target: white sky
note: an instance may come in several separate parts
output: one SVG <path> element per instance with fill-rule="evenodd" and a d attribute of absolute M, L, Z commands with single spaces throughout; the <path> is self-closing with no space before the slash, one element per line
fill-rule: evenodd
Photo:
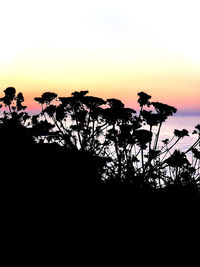
<path fill-rule="evenodd" d="M 23 50 L 33 51 L 37 48 L 42 51 L 44 50 L 54 52 L 58 49 L 64 53 L 70 48 L 77 49 L 76 51 L 81 53 L 83 49 L 96 49 L 100 46 L 102 53 L 112 50 L 113 46 L 120 48 L 128 53 L 133 53 L 138 51 L 141 53 L 147 50 L 147 54 L 152 50 L 162 49 L 167 49 L 199 64 L 200 62 L 200 0 L 191 0 L 187 1 L 183 0 L 130 0 L 125 0 L 121 1 L 111 0 L 92 1 L 88 0 L 75 0 L 71 1 L 63 0 L 6 0 L 0 2 L 0 31 L 1 35 L 0 50 L 0 62 L 2 64 L 16 56 L 18 52 Z"/>
<path fill-rule="evenodd" d="M 155 95 L 162 101 L 181 107 L 199 109 L 200 81 L 200 0 L 192 0 L 89 0 L 1 0 L 0 5 L 0 86 L 2 90 L 8 86 L 14 86 L 25 92 L 29 93 L 29 99 L 43 88 L 63 90 L 76 90 L 84 88 L 90 91 L 90 93 L 109 97 L 114 95 L 125 101 L 131 99 L 129 105 L 138 90 L 143 90 L 150 94 Z"/>

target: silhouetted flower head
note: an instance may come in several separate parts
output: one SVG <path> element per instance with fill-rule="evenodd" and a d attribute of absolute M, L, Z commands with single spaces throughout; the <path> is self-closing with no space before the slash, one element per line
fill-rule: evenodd
<path fill-rule="evenodd" d="M 166 139 L 162 140 L 162 141 L 166 146 L 169 142 L 169 139 Z"/>
<path fill-rule="evenodd" d="M 193 134 L 199 134 L 200 136 L 200 124 L 199 124 L 195 126 L 195 131 L 194 129 Z"/>
<path fill-rule="evenodd" d="M 134 114 L 137 112 L 133 109 L 129 108 L 124 108 L 123 111 L 122 115 L 122 119 L 125 123 L 126 122 L 130 121 L 132 125 L 135 121 L 133 118 L 134 118 Z"/>
<path fill-rule="evenodd" d="M 109 105 L 112 109 L 120 109 L 124 108 L 124 105 L 120 100 L 113 98 L 109 99 L 107 99 L 107 101 Z"/>
<path fill-rule="evenodd" d="M 142 107 L 147 104 L 149 103 L 149 99 L 151 99 L 151 96 L 143 92 L 139 92 L 137 95 L 139 96 L 138 102 L 140 105 Z"/>
<path fill-rule="evenodd" d="M 99 118 L 99 116 L 101 116 L 103 115 L 103 111 L 101 106 L 106 104 L 106 101 L 105 101 L 101 98 L 90 96 L 85 96 L 82 101 L 82 103 L 87 107 L 85 108 L 89 109 L 88 113 L 89 112 L 92 119 L 95 120 Z"/>
<path fill-rule="evenodd" d="M 108 123 L 114 123 L 118 121 L 119 120 L 121 120 L 123 115 L 122 115 L 124 111 L 124 105 L 120 100 L 112 98 L 113 99 L 107 99 L 107 102 L 110 107 L 111 108 L 105 108 L 103 112 L 103 115 L 105 119 Z"/>
<path fill-rule="evenodd" d="M 59 97 L 59 99 L 64 107 L 66 107 L 72 104 L 75 100 L 75 98 L 73 97 Z"/>
<path fill-rule="evenodd" d="M 134 133 L 136 140 L 137 144 L 143 149 L 147 148 L 146 147 L 146 144 L 150 142 L 152 138 L 152 134 L 151 132 L 147 130 L 141 129 L 142 130 L 138 130 Z"/>
<path fill-rule="evenodd" d="M 42 97 L 37 97 L 33 99 L 41 104 L 45 104 L 49 105 L 57 96 L 57 94 L 50 92 L 46 92 L 42 94 Z"/>
<path fill-rule="evenodd" d="M 154 126 L 158 125 L 158 124 L 160 121 L 160 115 L 158 114 L 153 113 L 150 111 L 143 110 L 141 113 L 141 114 L 145 120 L 147 124 L 151 126 L 151 127 Z"/>
<path fill-rule="evenodd" d="M 189 133 L 186 129 L 180 130 L 175 129 L 174 131 L 174 135 L 178 137 L 178 138 L 182 138 L 186 136 L 189 136 Z"/>
<path fill-rule="evenodd" d="M 133 122 L 134 120 L 134 115 L 136 112 L 136 111 L 130 108 L 124 108 L 124 104 L 119 100 L 115 99 L 108 99 L 107 102 L 109 103 L 110 107 L 111 108 L 108 108 L 104 109 L 103 114 L 104 117 L 108 123 L 113 123 L 118 122 L 118 124 L 130 122 Z"/>
<path fill-rule="evenodd" d="M 106 101 L 105 101 L 101 98 L 91 96 L 88 96 L 84 97 L 83 103 L 86 105 L 91 108 L 98 107 L 102 105 L 106 104 Z"/>
<path fill-rule="evenodd" d="M 160 116 L 160 122 L 164 122 L 168 117 L 173 115 L 173 114 L 177 112 L 177 109 L 172 106 L 169 106 L 169 105 L 158 102 L 151 102 L 151 105 L 153 105 L 155 109 Z"/>
<path fill-rule="evenodd" d="M 89 91 L 85 90 L 87 91 L 82 91 L 78 92 L 76 91 L 71 94 L 73 97 L 80 99 L 84 97 L 85 95 L 89 93 Z"/>
<path fill-rule="evenodd" d="M 18 93 L 17 97 L 16 98 L 17 111 L 18 111 L 24 110 L 28 107 L 21 104 L 24 102 L 24 98 L 22 93 Z"/>
<path fill-rule="evenodd" d="M 165 161 L 169 166 L 174 167 L 183 167 L 185 165 L 190 165 L 188 160 L 185 154 L 185 153 L 178 151 L 180 150 L 175 150 L 173 154 L 167 159 Z"/>
<path fill-rule="evenodd" d="M 194 155 L 194 157 L 200 160 L 200 151 L 195 148 L 193 148 L 192 151 Z"/>
<path fill-rule="evenodd" d="M 65 111 L 67 111 L 67 109 L 70 113 L 73 110 L 78 110 L 85 109 L 84 105 L 90 105 L 90 108 L 92 108 L 92 103 L 93 101 L 93 108 L 95 105 L 94 106 L 95 100 L 95 98 L 92 100 L 92 97 L 85 96 L 88 94 L 88 91 L 82 91 L 78 92 L 76 91 L 71 94 L 73 96 L 69 97 L 59 97 L 59 98 L 64 108 L 65 106 Z M 96 101 L 96 106 L 98 106 L 97 102 L 99 101 L 97 99 Z"/>
<path fill-rule="evenodd" d="M 148 159 L 151 160 L 156 159 L 160 152 L 160 150 L 152 150 L 154 149 L 150 150 L 148 155 L 146 157 L 150 158 Z"/>
<path fill-rule="evenodd" d="M 33 125 L 32 129 L 33 135 L 49 135 L 51 130 L 54 128 L 54 127 L 55 126 L 50 123 L 46 121 L 37 121 L 37 123 Z"/>
<path fill-rule="evenodd" d="M 11 98 L 14 98 L 16 93 L 16 89 L 13 87 L 9 87 L 4 90 L 5 95 Z"/>
<path fill-rule="evenodd" d="M 0 99 L 0 101 L 4 101 L 2 102 L 6 105 L 11 105 L 12 101 L 15 99 L 16 91 L 14 87 L 9 87 L 4 90 L 5 95 L 4 97 Z"/>
<path fill-rule="evenodd" d="M 24 98 L 22 93 L 20 93 L 22 92 L 18 93 L 17 97 L 17 101 L 21 102 L 19 103 L 24 102 Z"/>
<path fill-rule="evenodd" d="M 34 100 L 40 104 L 44 104 L 44 99 L 43 101 L 42 97 L 35 97 Z"/>

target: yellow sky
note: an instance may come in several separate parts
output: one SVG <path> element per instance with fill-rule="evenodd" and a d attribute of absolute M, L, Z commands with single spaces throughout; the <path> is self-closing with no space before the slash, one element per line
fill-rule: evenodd
<path fill-rule="evenodd" d="M 120 98 L 129 106 L 135 106 L 137 92 L 142 90 L 152 95 L 154 100 L 160 101 L 174 105 L 181 110 L 200 111 L 200 37 L 199 32 L 200 18 L 199 14 L 200 6 L 199 1 L 192 0 L 188 1 L 171 0 L 165 1 L 159 0 L 121 1 L 107 0 L 97 1 L 84 0 L 66 1 L 36 0 L 32 1 L 18 0 L 8 0 L 0 4 L 0 19 L 1 31 L 0 54 L 0 90 L 2 91 L 9 86 L 14 86 L 18 91 L 22 91 L 30 103 L 35 96 L 47 91 L 55 91 L 62 95 L 69 95 L 72 91 L 86 89 L 92 94 L 105 98 L 110 97 Z"/>

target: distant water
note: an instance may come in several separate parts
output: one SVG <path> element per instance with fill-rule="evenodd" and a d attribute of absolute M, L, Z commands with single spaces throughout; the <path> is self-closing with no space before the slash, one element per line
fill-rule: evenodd
<path fill-rule="evenodd" d="M 176 148 L 182 150 L 182 151 L 186 151 L 195 141 L 197 139 L 197 135 L 193 135 L 192 133 L 194 130 L 196 125 L 199 124 L 200 124 L 200 116 L 175 116 L 171 117 L 164 123 L 162 128 L 161 131 L 161 136 L 160 140 L 166 139 L 167 138 L 169 139 L 173 137 L 174 128 L 175 129 L 181 130 L 183 129 L 187 129 L 189 132 L 190 137 L 185 137 L 177 144 Z"/>

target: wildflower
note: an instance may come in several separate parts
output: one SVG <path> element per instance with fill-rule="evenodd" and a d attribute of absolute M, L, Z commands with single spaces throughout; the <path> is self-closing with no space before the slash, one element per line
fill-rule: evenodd
<path fill-rule="evenodd" d="M 174 131 L 174 135 L 178 137 L 178 138 L 182 138 L 186 136 L 189 136 L 189 132 L 185 129 L 181 130 L 182 131 L 175 129 Z"/>
<path fill-rule="evenodd" d="M 137 95 L 139 96 L 138 102 L 140 105 L 140 107 L 142 107 L 147 104 L 149 103 L 149 99 L 151 99 L 151 96 L 143 92 L 139 92 Z"/>

